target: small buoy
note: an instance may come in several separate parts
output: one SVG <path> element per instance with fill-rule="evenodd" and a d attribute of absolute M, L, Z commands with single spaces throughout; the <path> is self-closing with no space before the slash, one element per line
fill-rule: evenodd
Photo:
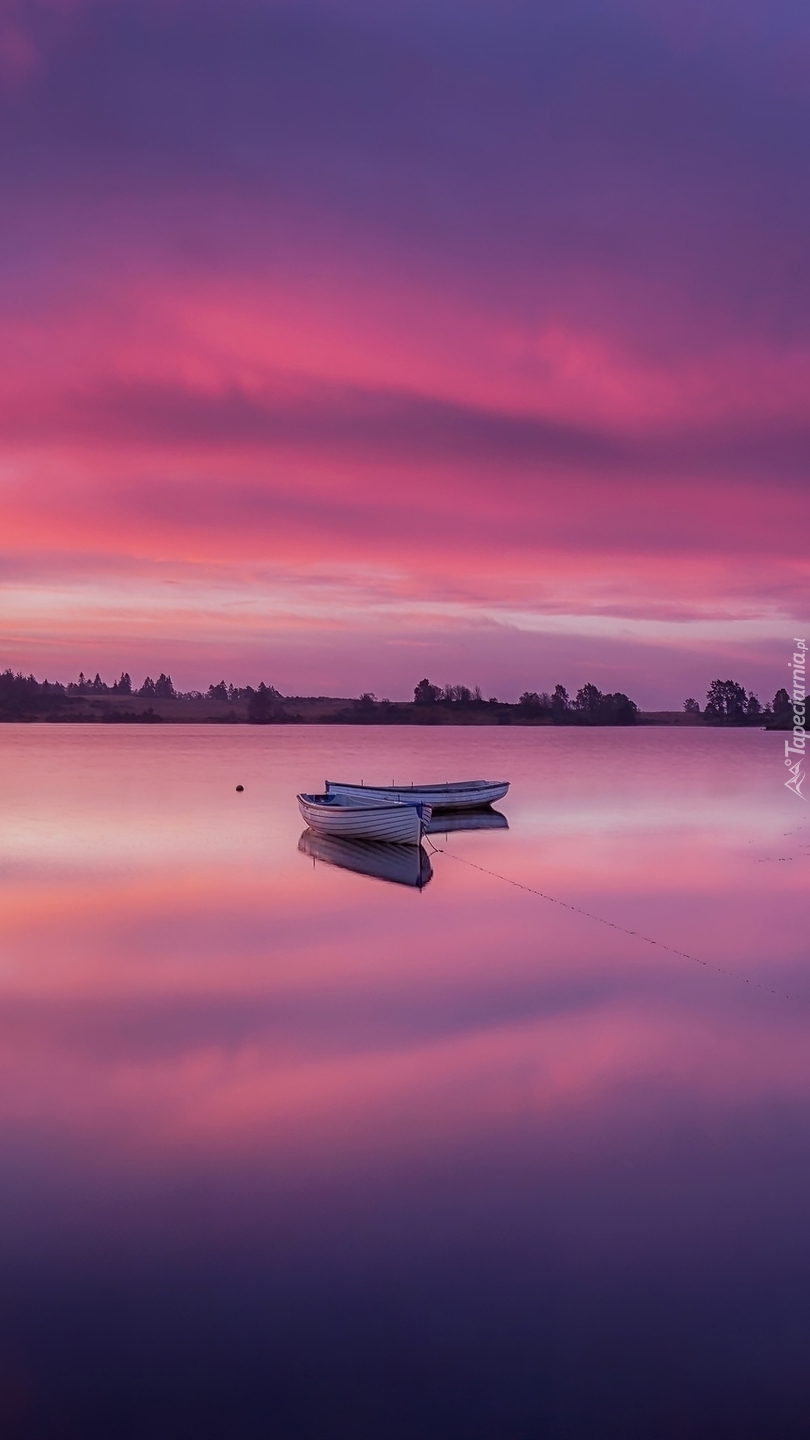
<path fill-rule="evenodd" d="M 236 786 L 236 791 L 238 792 L 242 792 L 244 791 L 244 787 L 241 783 Z"/>

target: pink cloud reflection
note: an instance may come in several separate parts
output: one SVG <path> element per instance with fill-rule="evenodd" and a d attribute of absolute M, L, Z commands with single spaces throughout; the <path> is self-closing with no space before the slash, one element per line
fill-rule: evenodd
<path fill-rule="evenodd" d="M 338 1170 L 361 1154 L 385 1169 L 432 1151 L 481 1143 L 516 1127 L 582 1144 L 597 1129 L 661 1108 L 723 1113 L 774 1101 L 805 1100 L 810 1082 L 800 1012 L 780 994 L 801 984 L 796 945 L 807 858 L 801 837 L 786 840 L 770 750 L 759 735 L 742 735 L 747 763 L 721 776 L 714 734 L 668 769 L 671 739 L 651 731 L 642 744 L 613 745 L 611 767 L 604 767 L 605 736 L 552 735 L 540 754 L 530 733 L 509 737 L 514 795 L 509 832 L 454 837 L 424 896 L 307 862 L 296 849 L 295 781 L 329 768 L 334 738 L 243 733 L 226 746 L 217 732 L 126 737 L 22 730 L 0 773 L 9 804 L 0 905 L 5 947 L 0 1131 L 31 1136 L 45 1148 L 66 1137 L 103 1167 L 221 1164 L 224 1156 L 270 1158 L 284 1169 Z M 556 896 L 567 904 L 556 906 L 454 860 L 452 853 Z M 390 759 L 383 736 L 363 739 L 364 765 L 378 769 Z M 642 942 L 640 932 L 706 959 L 707 969 Z M 234 758 L 249 784 L 242 798 L 233 794 Z M 495 736 L 472 737 L 481 765 Z M 723 806 L 713 804 L 711 785 L 725 786 Z M 778 990 L 778 998 L 752 989 L 751 979 Z M 792 864 L 772 864 L 789 844 Z"/>

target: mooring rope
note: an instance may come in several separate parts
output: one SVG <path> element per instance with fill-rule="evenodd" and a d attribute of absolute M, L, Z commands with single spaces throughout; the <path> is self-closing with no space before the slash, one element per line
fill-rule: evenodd
<path fill-rule="evenodd" d="M 739 972 L 721 966 L 625 926 L 602 917 L 517 880 L 485 867 L 441 847 L 435 846 L 426 834 L 424 838 L 430 846 L 432 852 L 444 855 L 484 874 L 543 899 L 548 902 L 644 942 L 739 982 L 744 983 L 776 997 L 793 1002 L 795 997 L 753 980 Z"/>

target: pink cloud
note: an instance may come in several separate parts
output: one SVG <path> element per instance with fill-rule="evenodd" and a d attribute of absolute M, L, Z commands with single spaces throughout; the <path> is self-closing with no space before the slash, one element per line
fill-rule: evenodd
<path fill-rule="evenodd" d="M 628 338 L 554 322 L 532 333 L 511 328 L 488 300 L 474 310 L 462 290 L 432 293 L 424 276 L 384 292 L 375 278 L 365 289 L 339 254 L 330 284 L 321 270 L 306 285 L 291 271 L 287 285 L 256 272 L 235 283 L 201 272 L 169 281 L 165 272 L 138 271 L 125 247 L 117 263 L 92 276 L 77 265 L 78 301 L 65 286 L 36 320 L 29 302 L 6 315 L 0 374 L 0 431 L 4 480 L 0 510 L 11 613 L 2 641 L 8 659 L 27 668 L 42 655 L 50 668 L 82 653 L 84 667 L 117 663 L 113 635 L 128 648 L 120 664 L 181 669 L 192 683 L 207 683 L 208 663 L 230 672 L 272 647 L 296 689 L 373 687 L 407 694 L 413 661 L 396 647 L 421 646 L 445 669 L 479 665 L 484 686 L 518 692 L 534 645 L 545 665 L 595 652 L 616 686 L 666 699 L 653 674 L 663 655 L 690 650 L 700 671 L 705 651 L 752 667 L 747 682 L 770 688 L 768 637 L 752 638 L 751 623 L 789 626 L 807 605 L 804 470 L 810 438 L 803 419 L 805 353 L 738 344 L 704 359 L 663 357 L 648 366 Z M 380 677 L 362 681 L 363 652 L 388 645 Z M 344 670 L 336 675 L 329 654 L 337 631 Z M 625 622 L 647 619 L 653 627 L 643 636 Z M 566 635 L 554 626 L 559 616 L 575 617 Z M 721 627 L 736 620 L 742 627 L 737 641 Z M 718 623 L 716 635 L 693 629 L 701 621 Z M 28 586 L 12 576 L 25 563 Z"/>

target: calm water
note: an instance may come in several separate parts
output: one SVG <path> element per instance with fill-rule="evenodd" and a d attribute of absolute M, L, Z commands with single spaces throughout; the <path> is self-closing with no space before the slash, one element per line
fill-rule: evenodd
<path fill-rule="evenodd" d="M 1 1224 L 0 1433 L 5 1437 L 428 1440 L 807 1436 L 810 1410 L 810 975 L 806 897 L 810 852 L 805 806 L 782 787 L 781 737 L 751 732 L 13 727 L 0 727 Z M 506 829 L 434 836 L 433 876 L 421 890 L 321 863 L 300 852 L 296 790 L 321 788 L 325 779 L 511 778 Z M 471 867 L 493 870 L 625 928 L 610 928 Z M 636 930 L 709 962 L 708 968 L 625 933 Z"/>

